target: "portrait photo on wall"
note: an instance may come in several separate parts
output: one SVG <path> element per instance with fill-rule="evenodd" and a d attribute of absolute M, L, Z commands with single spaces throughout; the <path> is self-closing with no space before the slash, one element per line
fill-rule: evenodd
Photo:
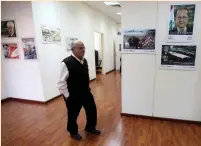
<path fill-rule="evenodd" d="M 73 41 L 78 40 L 78 38 L 70 37 L 66 37 L 66 50 L 69 51 L 71 50 L 71 48 Z"/>
<path fill-rule="evenodd" d="M 185 5 L 172 5 L 170 6 L 169 19 L 169 32 L 168 41 L 171 42 L 188 42 L 192 41 L 193 30 L 194 26 L 195 6 L 195 4 L 187 4 Z"/>
<path fill-rule="evenodd" d="M 161 58 L 161 67 L 163 68 L 172 69 L 170 68 L 177 69 L 193 69 L 194 71 L 195 67 L 196 50 L 196 46 L 194 45 L 162 45 Z"/>
<path fill-rule="evenodd" d="M 22 43 L 24 55 L 24 59 L 37 59 L 37 55 L 35 45 L 34 38 L 22 38 Z"/>
<path fill-rule="evenodd" d="M 143 30 L 137 29 L 132 29 L 130 30 L 124 30 L 123 39 L 123 47 L 122 52 L 126 52 L 141 53 L 150 53 L 155 52 L 155 29 L 141 29 Z"/>
<path fill-rule="evenodd" d="M 19 51 L 17 43 L 2 43 L 2 46 L 5 59 L 19 59 Z"/>
<path fill-rule="evenodd" d="M 60 29 L 59 28 L 44 26 L 42 24 L 41 28 L 42 38 L 42 43 L 46 44 L 47 43 L 53 43 L 58 44 L 56 43 L 61 43 Z"/>
<path fill-rule="evenodd" d="M 16 32 L 16 28 L 15 21 L 13 20 L 7 20 L 5 21 L 1 21 L 1 36 L 2 38 L 11 37 L 17 37 Z"/>

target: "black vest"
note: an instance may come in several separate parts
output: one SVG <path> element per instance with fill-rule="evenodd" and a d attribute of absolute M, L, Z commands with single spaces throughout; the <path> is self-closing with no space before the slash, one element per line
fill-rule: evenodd
<path fill-rule="evenodd" d="M 79 96 L 85 94 L 86 94 L 90 91 L 89 84 L 89 79 L 88 66 L 87 61 L 88 60 L 84 59 L 84 63 L 82 64 L 75 58 L 72 56 L 70 56 L 66 58 L 61 62 L 64 62 L 66 65 L 68 69 L 69 73 L 69 77 L 67 79 L 67 85 L 70 96 L 75 95 L 75 96 Z"/>

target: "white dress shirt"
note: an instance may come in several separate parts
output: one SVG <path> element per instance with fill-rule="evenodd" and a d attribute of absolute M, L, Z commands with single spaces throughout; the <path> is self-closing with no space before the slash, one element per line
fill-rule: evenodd
<path fill-rule="evenodd" d="M 183 30 L 180 30 L 177 26 L 177 32 L 180 34 L 186 34 L 187 30 L 186 26 Z"/>
<path fill-rule="evenodd" d="M 58 86 L 57 86 L 61 95 L 62 93 L 66 99 L 70 96 L 69 95 L 67 83 L 66 81 L 69 76 L 69 72 L 67 67 L 65 63 L 63 61 L 61 64 L 60 76 L 58 84 Z M 84 63 L 84 58 L 81 60 L 78 58 L 73 54 L 71 55 L 76 59 L 82 64 Z"/>

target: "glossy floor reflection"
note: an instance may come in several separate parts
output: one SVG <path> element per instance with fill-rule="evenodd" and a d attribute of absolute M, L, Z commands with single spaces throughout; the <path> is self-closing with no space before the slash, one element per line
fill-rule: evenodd
<path fill-rule="evenodd" d="M 86 120 L 83 108 L 78 119 L 79 129 L 80 132 L 84 138 L 82 141 L 78 142 L 71 139 L 66 131 L 66 108 L 62 98 L 59 98 L 45 105 L 23 103 L 19 102 L 11 101 L 3 103 L 1 108 L 2 120 L 2 134 L 1 138 L 2 142 L 2 146 L 201 146 L 201 126 L 199 125 L 161 120 L 152 120 L 143 118 L 127 116 L 121 116 L 121 81 L 119 72 L 113 72 L 106 75 L 99 75 L 96 80 L 91 82 L 92 92 L 94 95 L 98 111 L 98 123 L 97 128 L 102 130 L 102 134 L 98 136 L 89 135 L 84 132 L 85 120 Z"/>

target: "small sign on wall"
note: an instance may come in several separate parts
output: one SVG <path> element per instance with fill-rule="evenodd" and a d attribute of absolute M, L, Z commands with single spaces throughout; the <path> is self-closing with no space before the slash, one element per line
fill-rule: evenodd
<path fill-rule="evenodd" d="M 66 49 L 67 51 L 71 51 L 71 49 L 73 41 L 78 40 L 78 38 L 70 37 L 66 37 Z"/>

